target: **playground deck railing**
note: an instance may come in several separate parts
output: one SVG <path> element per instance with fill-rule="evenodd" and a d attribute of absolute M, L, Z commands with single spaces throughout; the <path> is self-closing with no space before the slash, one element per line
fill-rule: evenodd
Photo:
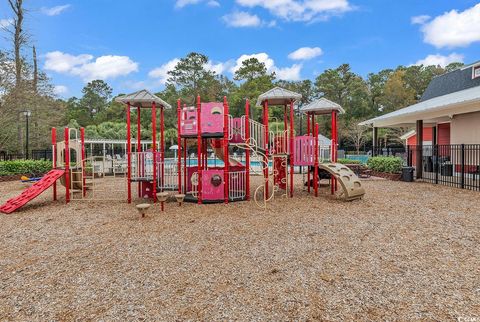
<path fill-rule="evenodd" d="M 246 117 L 235 118 L 229 114 L 229 140 L 235 143 L 243 143 L 247 140 L 246 133 Z M 265 148 L 265 125 L 252 119 L 248 119 L 249 123 L 249 143 L 255 147 L 264 150 Z"/>
<path fill-rule="evenodd" d="M 162 174 L 162 161 L 157 161 L 157 175 L 158 187 L 162 188 L 165 190 L 178 190 L 178 178 L 179 174 L 177 161 L 170 160 L 165 160 L 163 171 L 163 177 Z M 182 160 L 181 171 L 183 176 L 183 171 L 184 165 Z"/>
<path fill-rule="evenodd" d="M 241 199 L 245 198 L 246 194 L 245 188 L 246 186 L 246 172 L 244 169 L 243 171 L 239 171 L 229 172 L 228 177 L 229 175 L 229 198 L 234 199 Z"/>

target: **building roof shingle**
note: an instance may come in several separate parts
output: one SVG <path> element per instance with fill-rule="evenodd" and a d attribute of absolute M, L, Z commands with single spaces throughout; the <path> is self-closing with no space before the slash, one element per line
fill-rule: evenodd
<path fill-rule="evenodd" d="M 433 98 L 449 94 L 467 89 L 478 86 L 480 86 L 480 78 L 472 79 L 472 69 L 475 64 L 473 65 L 467 66 L 439 76 L 433 78 L 422 96 L 421 101 L 425 101 Z"/>

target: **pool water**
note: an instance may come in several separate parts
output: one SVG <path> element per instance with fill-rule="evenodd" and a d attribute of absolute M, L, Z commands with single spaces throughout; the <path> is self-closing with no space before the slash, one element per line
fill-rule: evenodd
<path fill-rule="evenodd" d="M 220 160 L 216 159 L 208 159 L 206 164 L 210 167 L 222 167 L 224 166 L 224 162 Z M 187 159 L 187 166 L 197 166 L 199 160 L 191 158 L 193 159 Z M 251 168 L 252 167 L 262 167 L 263 163 L 259 161 L 250 161 Z M 245 161 L 243 160 L 244 161 L 239 161 L 244 165 L 245 165 Z M 172 160 L 170 161 L 174 163 L 178 161 Z M 269 162 L 269 166 L 271 166 L 273 162 Z M 166 160 L 166 163 L 170 162 Z"/>

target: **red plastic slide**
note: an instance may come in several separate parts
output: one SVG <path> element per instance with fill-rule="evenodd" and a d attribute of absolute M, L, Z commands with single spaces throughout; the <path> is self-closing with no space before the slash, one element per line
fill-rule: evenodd
<path fill-rule="evenodd" d="M 35 198 L 51 186 L 52 186 L 54 182 L 63 176 L 66 170 L 56 169 L 49 172 L 40 180 L 34 184 L 30 187 L 24 190 L 19 196 L 9 199 L 5 204 L 0 207 L 0 212 L 2 213 L 9 214 L 20 208 L 30 201 Z"/>

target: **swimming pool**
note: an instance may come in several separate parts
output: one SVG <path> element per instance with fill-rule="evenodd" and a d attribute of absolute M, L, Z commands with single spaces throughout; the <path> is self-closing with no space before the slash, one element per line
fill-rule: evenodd
<path fill-rule="evenodd" d="M 208 159 L 207 162 L 208 166 L 213 167 L 222 167 L 224 166 L 224 162 L 220 160 L 216 159 Z M 187 166 L 197 166 L 199 160 L 192 158 L 191 159 L 187 159 Z M 262 167 L 263 163 L 261 161 L 253 160 L 254 161 L 250 161 L 250 166 L 253 167 Z M 169 159 L 171 160 L 165 160 L 165 164 L 172 163 L 176 164 L 177 161 L 173 159 Z M 239 161 L 244 165 L 245 165 L 245 160 L 241 160 L 243 161 Z M 271 166 L 273 162 L 269 161 L 269 166 Z"/>

